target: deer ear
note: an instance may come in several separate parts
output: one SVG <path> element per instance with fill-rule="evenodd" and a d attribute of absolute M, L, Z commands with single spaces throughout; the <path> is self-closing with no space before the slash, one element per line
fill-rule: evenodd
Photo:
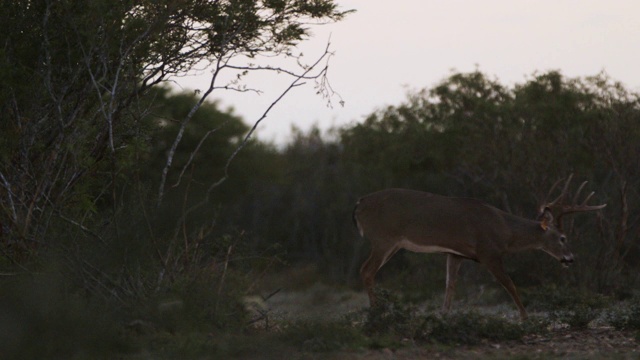
<path fill-rule="evenodd" d="M 539 218 L 540 218 L 540 226 L 545 232 L 553 222 L 553 216 L 549 208 L 545 208 Z"/>

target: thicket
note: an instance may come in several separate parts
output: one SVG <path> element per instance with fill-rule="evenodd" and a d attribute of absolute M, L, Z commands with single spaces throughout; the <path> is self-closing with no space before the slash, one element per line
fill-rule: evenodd
<path fill-rule="evenodd" d="M 258 177 L 268 177 L 269 169 L 259 170 L 261 162 L 276 155 L 272 146 L 252 141 L 251 134 L 268 113 L 248 124 L 206 99 L 223 91 L 260 92 L 261 85 L 246 81 L 248 75 L 257 71 L 291 79 L 288 86 L 275 96 L 272 105 L 303 82 L 313 84 L 323 97 L 333 96 L 326 76 L 330 48 L 313 58 L 304 57 L 295 47 L 310 36 L 310 27 L 341 20 L 348 11 L 341 11 L 333 1 L 258 1 L 250 0 L 126 1 L 78 0 L 44 1 L 23 0 L 4 3 L 0 10 L 0 273 L 0 347 L 3 358 L 52 358 L 95 357 L 118 346 L 97 346 L 100 338 L 121 340 L 125 349 L 129 339 L 152 331 L 218 333 L 240 328 L 247 322 L 240 296 L 250 292 L 260 274 L 279 260 L 274 246 L 255 247 L 242 227 L 225 226 L 233 221 L 224 207 Z M 164 87 L 175 77 L 197 72 L 208 67 L 209 86 L 189 94 L 169 94 Z M 240 181 L 227 181 L 232 172 Z"/>
<path fill-rule="evenodd" d="M 587 190 L 596 192 L 591 202 L 609 204 L 595 215 L 576 215 L 565 224 L 577 261 L 569 271 L 562 270 L 550 257 L 536 252 L 513 255 L 507 262 L 516 284 L 527 286 L 549 283 L 624 297 L 629 296 L 637 284 L 638 228 L 640 218 L 638 193 L 640 153 L 637 140 L 640 135 L 638 95 L 603 74 L 584 78 L 567 78 L 555 71 L 533 75 L 523 83 L 507 87 L 479 72 L 453 74 L 431 88 L 411 93 L 405 103 L 375 111 L 362 124 L 338 129 L 324 138 L 317 130 L 296 135 L 282 153 L 286 180 L 269 195 L 278 212 L 265 208 L 265 232 L 257 227 L 255 234 L 264 239 L 280 239 L 291 258 L 317 261 L 325 270 L 325 274 L 335 280 L 357 282 L 357 269 L 367 252 L 366 243 L 359 240 L 351 222 L 353 205 L 359 196 L 385 187 L 405 187 L 454 196 L 475 197 L 517 215 L 533 218 L 554 181 L 574 173 L 573 192 L 581 181 L 588 181 Z M 411 283 L 429 287 L 435 270 L 443 280 L 441 261 L 434 269 L 429 263 L 439 261 L 435 255 L 406 255 L 392 266 L 412 269 L 405 272 Z M 272 213 L 277 213 L 279 226 L 266 229 Z M 476 276 L 469 265 L 465 265 L 468 277 Z"/>

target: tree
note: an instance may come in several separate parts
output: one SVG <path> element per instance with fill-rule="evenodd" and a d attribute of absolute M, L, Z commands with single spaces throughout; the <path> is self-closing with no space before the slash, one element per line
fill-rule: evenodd
<path fill-rule="evenodd" d="M 166 178 L 187 125 L 208 96 L 217 90 L 252 91 L 242 80 L 251 71 L 277 71 L 292 77 L 291 87 L 280 96 L 307 80 L 322 80 L 325 76 L 329 50 L 308 65 L 294 51 L 297 44 L 309 36 L 309 24 L 341 20 L 345 14 L 331 0 L 311 1 L 288 0 L 270 1 L 235 0 L 91 1 L 78 0 L 44 1 L 21 0 L 4 4 L 0 12 L 1 32 L 0 69 L 0 130 L 4 135 L 0 147 L 0 219 L 4 244 L 10 244 L 16 253 L 24 253 L 53 243 L 52 224 L 65 223 L 89 233 L 97 202 L 106 197 L 116 206 L 118 177 L 128 166 L 132 166 L 149 141 L 147 130 L 141 119 L 152 110 L 148 96 L 149 90 L 175 76 L 186 74 L 197 66 L 212 66 L 211 85 L 201 93 L 197 102 L 183 119 L 168 154 L 158 190 L 157 203 L 162 203 Z M 275 68 L 262 60 L 285 57 L 300 60 L 298 68 Z M 232 82 L 220 83 L 220 73 L 230 71 L 237 75 Z"/>

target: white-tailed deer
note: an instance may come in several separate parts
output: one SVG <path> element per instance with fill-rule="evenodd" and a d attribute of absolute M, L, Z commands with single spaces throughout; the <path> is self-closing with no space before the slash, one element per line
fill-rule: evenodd
<path fill-rule="evenodd" d="M 360 272 L 372 307 L 377 302 L 374 293 L 374 278 L 379 269 L 400 249 L 416 252 L 448 254 L 445 296 L 442 309 L 445 313 L 450 309 L 458 273 L 462 260 L 471 259 L 483 265 L 509 293 L 519 310 L 522 320 L 527 319 L 527 313 L 519 298 L 515 285 L 505 272 L 502 261 L 504 254 L 532 249 L 542 250 L 558 260 L 566 267 L 573 262 L 573 256 L 568 246 L 566 236 L 562 233 L 560 221 L 563 215 L 575 212 L 600 210 L 607 204 L 591 206 L 586 205 L 593 192 L 580 204 L 576 202 L 586 182 L 579 187 L 572 204 L 568 205 L 564 202 L 572 175 L 567 180 L 560 195 L 551 202 L 544 201 L 536 221 L 516 216 L 474 199 L 449 197 L 418 191 L 403 189 L 387 189 L 364 196 L 357 203 L 353 213 L 354 221 L 361 235 L 371 242 L 371 254 L 362 266 Z M 550 189 L 548 199 L 561 180 Z M 558 210 L 555 224 L 553 210 Z"/>

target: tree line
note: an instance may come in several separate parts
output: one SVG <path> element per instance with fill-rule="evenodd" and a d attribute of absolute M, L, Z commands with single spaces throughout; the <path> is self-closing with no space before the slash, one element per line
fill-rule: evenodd
<path fill-rule="evenodd" d="M 579 259 L 576 268 L 565 280 L 586 289 L 608 293 L 629 291 L 637 281 L 636 258 L 638 254 L 638 170 L 640 151 L 638 147 L 638 96 L 604 74 L 581 78 L 568 78 L 556 71 L 534 74 L 524 82 L 508 87 L 476 70 L 470 73 L 455 73 L 433 87 L 410 93 L 404 103 L 381 109 L 369 115 L 363 123 L 333 130 L 332 136 L 322 136 L 318 130 L 297 134 L 281 154 L 285 168 L 278 172 L 287 179 L 277 187 L 279 191 L 269 190 L 269 197 L 278 208 L 265 207 L 263 230 L 254 227 L 256 236 L 268 243 L 277 240 L 284 242 L 291 255 L 320 262 L 334 278 L 354 279 L 365 251 L 351 225 L 350 212 L 358 197 L 372 191 L 389 187 L 406 187 L 453 196 L 475 197 L 514 214 L 534 218 L 553 183 L 572 174 L 578 180 L 570 190 L 576 191 L 580 181 L 588 181 L 588 189 L 595 191 L 593 203 L 608 203 L 607 207 L 594 217 L 578 216 L 570 222 L 568 232 Z M 526 255 L 519 258 L 512 270 L 530 284 L 539 284 L 556 278 L 559 270 L 547 265 L 546 259 Z M 279 224 L 268 230 L 272 220 Z M 530 268 L 540 269 L 532 275 Z"/>
<path fill-rule="evenodd" d="M 216 191 L 210 209 L 191 215 L 195 219 L 215 219 L 211 242 L 223 234 L 243 234 L 237 243 L 259 252 L 277 247 L 288 263 L 316 263 L 328 280 L 358 286 L 358 270 L 367 252 L 367 243 L 359 239 L 351 220 L 351 212 L 357 199 L 364 194 L 387 187 L 406 187 L 452 196 L 474 197 L 519 216 L 534 218 L 553 183 L 574 173 L 573 193 L 582 181 L 588 181 L 587 190 L 596 192 L 591 202 L 609 204 L 595 216 L 576 216 L 569 221 L 567 231 L 578 258 L 575 268 L 568 274 L 538 254 L 518 255 L 510 267 L 519 284 L 539 285 L 557 278 L 586 290 L 611 294 L 629 292 L 637 282 L 638 230 L 638 169 L 640 152 L 638 146 L 638 96 L 604 74 L 581 78 L 568 78 L 556 71 L 532 75 L 525 82 L 508 87 L 478 71 L 467 73 L 454 73 L 434 86 L 408 94 L 405 102 L 375 111 L 360 124 L 332 129 L 327 134 L 316 128 L 306 132 L 294 130 L 291 141 L 281 149 L 255 140 L 231 166 L 229 182 Z M 219 170 L 235 142 L 245 129 L 240 118 L 235 118 L 236 124 L 202 147 L 180 186 L 173 189 L 172 206 L 201 198 L 206 190 L 203 184 Z M 208 104 L 214 112 L 189 125 L 183 149 L 175 158 L 185 161 L 202 136 L 199 121 L 223 122 L 233 114 L 215 113 L 215 104 Z M 174 101 L 196 101 L 191 96 L 168 95 L 167 109 L 180 108 L 169 104 Z M 404 266 L 422 267 L 428 260 L 406 260 Z M 175 127 L 166 126 L 160 132 L 176 132 Z M 161 146 L 153 153 L 162 154 L 167 148 Z M 156 175 L 158 169 L 144 171 Z"/>

